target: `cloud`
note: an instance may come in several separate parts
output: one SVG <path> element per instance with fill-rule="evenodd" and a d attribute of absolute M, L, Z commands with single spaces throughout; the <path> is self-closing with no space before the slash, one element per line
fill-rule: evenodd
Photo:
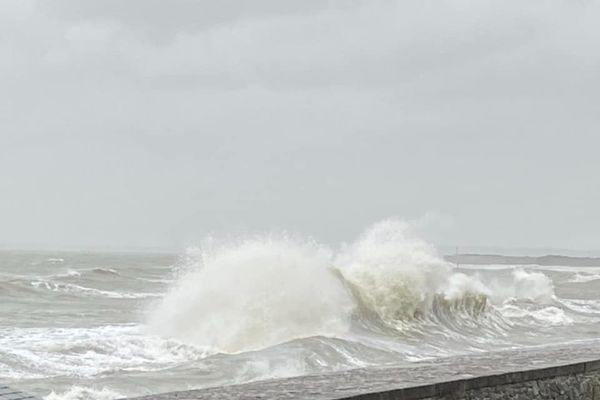
<path fill-rule="evenodd" d="M 159 0 L 107 0 L 100 3 L 94 2 L 85 2 L 74 0 L 59 0 L 50 4 L 43 1 L 38 1 L 38 5 L 44 13 L 72 23 L 78 23 L 91 21 L 115 24 L 129 30 L 135 30 L 139 34 L 159 42 L 167 41 L 177 35 L 185 33 L 197 33 L 217 26 L 234 24 L 240 21 L 290 15 L 305 14 L 332 7 L 336 3 L 340 4 L 343 2 L 333 2 L 310 0 L 299 2 L 284 2 L 273 0 L 261 0 L 249 2 L 237 0 L 224 0 L 216 2 L 203 2 L 192 0 L 172 0 L 167 4 Z"/>
<path fill-rule="evenodd" d="M 525 74 L 530 78 L 552 77 L 561 66 L 591 75 L 600 60 L 588 50 L 600 38 L 592 16 L 600 14 L 596 3 L 586 5 L 557 1 L 527 3 L 484 1 L 447 1 L 434 3 L 413 1 L 354 1 L 341 6 L 336 2 L 246 2 L 229 0 L 215 3 L 181 0 L 170 2 L 168 8 L 161 1 L 106 1 L 101 3 L 61 0 L 57 2 L 38 2 L 33 15 L 13 38 L 14 59 L 34 61 L 39 71 L 50 73 L 63 70 L 78 74 L 85 70 L 109 77 L 180 90 L 187 88 L 220 88 L 227 90 L 258 85 L 274 90 L 319 87 L 353 86 L 363 90 L 418 85 L 418 91 L 430 96 L 428 89 L 439 91 L 439 85 L 452 86 L 452 80 L 477 80 L 479 84 L 467 85 L 464 89 L 471 90 L 497 82 L 496 90 L 515 89 L 511 82 L 516 80 L 521 87 L 528 82 L 518 76 Z M 150 30 L 160 40 L 152 41 L 139 34 Z"/>
<path fill-rule="evenodd" d="M 599 165 L 593 151 L 597 146 L 600 54 L 599 3 L 554 0 L 529 2 L 480 0 L 411 1 L 289 2 L 109 0 L 100 2 L 5 0 L 0 6 L 0 178 L 12 182 L 0 204 L 9 228 L 0 229 L 0 241 L 18 237 L 25 242 L 33 225 L 20 226 L 28 203 L 49 226 L 60 226 L 61 221 L 86 220 L 90 226 L 65 227 L 65 232 L 49 229 L 40 238 L 59 235 L 57 241 L 171 243 L 206 231 L 279 227 L 335 238 L 351 236 L 371 221 L 393 215 L 414 218 L 431 211 L 455 221 L 438 239 L 478 242 L 489 235 L 489 242 L 520 243 L 538 235 L 543 243 L 562 243 L 571 239 L 551 231 L 550 215 L 583 232 L 581 241 L 594 242 L 594 228 L 583 216 L 597 214 L 590 206 L 600 193 L 588 185 Z M 123 234 L 111 239 L 103 230 L 108 225 Z M 583 193 L 584 204 L 576 203 L 568 193 Z M 508 221 L 523 228 L 516 233 L 506 226 Z M 48 202 L 37 190 L 54 192 Z M 153 230 L 145 215 L 158 218 Z M 556 181 L 568 189 L 557 193 Z M 536 228 L 522 221 L 525 214 Z"/>

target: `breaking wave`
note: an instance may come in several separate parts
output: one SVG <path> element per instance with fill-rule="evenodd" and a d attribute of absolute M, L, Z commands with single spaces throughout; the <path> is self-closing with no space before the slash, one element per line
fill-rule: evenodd
<path fill-rule="evenodd" d="M 69 255 L 68 261 L 49 267 L 44 263 L 24 269 L 6 268 L 0 275 L 0 340 L 0 378 L 9 384 L 20 381 L 44 382 L 44 392 L 35 393 L 47 400 L 96 400 L 141 395 L 139 382 L 151 383 L 153 392 L 180 389 L 183 380 L 195 388 L 388 364 L 400 364 L 470 353 L 540 345 L 590 338 L 600 325 L 600 302 L 597 297 L 597 269 L 530 266 L 458 266 L 446 262 L 410 223 L 388 219 L 372 226 L 352 242 L 334 248 L 309 240 L 283 235 L 255 236 L 227 242 L 208 240 L 198 248 L 189 248 L 183 256 L 148 259 Z"/>
<path fill-rule="evenodd" d="M 371 228 L 356 242 L 343 248 L 334 261 L 335 267 L 356 295 L 357 302 L 379 317 L 382 321 L 392 326 L 429 315 L 435 305 L 439 307 L 444 303 L 449 306 L 458 307 L 475 302 L 480 303 L 479 308 L 484 308 L 488 290 L 481 282 L 467 275 L 453 271 L 451 265 L 437 255 L 434 248 L 414 234 L 410 225 L 399 221 L 384 221 Z"/>
<path fill-rule="evenodd" d="M 150 333 L 176 338 L 186 343 L 210 348 L 215 352 L 236 353 L 260 349 L 297 339 L 319 336 L 345 339 L 361 328 L 398 337 L 409 335 L 416 331 L 431 335 L 433 330 L 462 334 L 476 324 L 490 324 L 487 328 L 498 331 L 509 328 L 517 312 L 510 306 L 524 301 L 536 304 L 535 310 L 524 308 L 522 312 L 539 323 L 570 323 L 565 319 L 561 319 L 552 308 L 555 298 L 552 281 L 542 273 L 516 269 L 507 278 L 490 280 L 460 272 L 438 255 L 433 247 L 418 236 L 410 224 L 396 220 L 387 220 L 374 225 L 357 240 L 335 251 L 314 242 L 286 237 L 255 237 L 228 244 L 204 246 L 187 272 L 181 273 L 178 280 L 149 314 L 146 326 Z"/>
<path fill-rule="evenodd" d="M 119 272 L 112 268 L 95 268 L 90 271 L 97 274 L 104 274 L 111 275 L 120 276 Z"/>
<path fill-rule="evenodd" d="M 288 238 L 258 238 L 246 240 L 240 243 L 206 250 L 201 256 L 201 266 L 181 276 L 179 281 L 150 315 L 148 327 L 151 332 L 173 337 L 198 345 L 212 347 L 217 351 L 232 353 L 258 349 L 295 339 L 313 336 L 338 336 L 349 329 L 351 316 L 354 305 L 350 292 L 331 267 L 331 254 L 322 247 L 310 242 L 298 242 Z"/>
<path fill-rule="evenodd" d="M 576 283 L 584 283 L 593 281 L 598 280 L 600 280 L 600 274 L 588 273 L 576 273 L 569 281 L 569 282 Z"/>
<path fill-rule="evenodd" d="M 44 400 L 109 400 L 123 398 L 124 395 L 116 391 L 106 387 L 99 389 L 74 385 L 64 392 L 58 393 L 53 391 L 49 394 L 43 397 Z"/>
<path fill-rule="evenodd" d="M 12 379 L 36 379 L 57 376 L 67 376 L 81 378 L 86 378 L 118 371 L 158 371 L 169 367 L 174 363 L 186 362 L 205 357 L 205 353 L 198 349 L 175 341 L 144 335 L 136 325 L 123 325 L 87 328 L 19 328 L 5 329 L 0 337 L 0 367 L 4 364 L 9 367 Z"/>
<path fill-rule="evenodd" d="M 60 292 L 70 294 L 89 296 L 103 297 L 117 299 L 138 299 L 158 297 L 162 295 L 155 293 L 144 293 L 122 292 L 104 290 L 82 286 L 70 283 L 63 283 L 45 280 L 37 280 L 29 282 L 35 289 L 43 289 L 54 292 Z"/>

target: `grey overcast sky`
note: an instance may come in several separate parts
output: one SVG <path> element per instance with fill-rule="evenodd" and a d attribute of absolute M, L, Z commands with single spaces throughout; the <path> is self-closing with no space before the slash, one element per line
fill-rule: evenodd
<path fill-rule="evenodd" d="M 87 247 L 147 247 L 178 248 L 210 234 L 233 235 L 243 232 L 284 230 L 328 242 L 350 240 L 370 224 L 387 217 L 428 220 L 428 239 L 443 244 L 600 249 L 600 2 L 579 0 L 294 0 L 51 0 L 0 0 L 0 243 L 4 246 Z"/>

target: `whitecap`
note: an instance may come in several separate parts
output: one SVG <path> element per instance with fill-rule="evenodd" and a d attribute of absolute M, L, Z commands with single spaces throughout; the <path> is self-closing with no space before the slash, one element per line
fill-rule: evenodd
<path fill-rule="evenodd" d="M 66 391 L 57 393 L 53 391 L 49 394 L 43 397 L 44 400 L 111 400 L 123 398 L 126 396 L 108 387 L 103 387 L 100 389 L 89 387 L 85 387 L 74 385 Z"/>

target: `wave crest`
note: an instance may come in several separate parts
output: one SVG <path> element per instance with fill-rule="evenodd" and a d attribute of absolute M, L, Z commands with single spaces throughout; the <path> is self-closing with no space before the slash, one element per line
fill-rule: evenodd
<path fill-rule="evenodd" d="M 178 282 L 150 314 L 147 327 L 152 332 L 177 338 L 197 345 L 214 347 L 216 351 L 232 353 L 258 349 L 298 338 L 313 336 L 336 336 L 348 330 L 354 303 L 350 293 L 330 268 L 330 254 L 325 248 L 312 243 L 304 243 L 285 238 L 257 238 L 243 241 L 238 244 L 209 249 L 203 253 L 201 265 L 187 274 L 183 274 Z"/>
<path fill-rule="evenodd" d="M 292 340 L 314 336 L 346 338 L 354 326 L 386 332 L 391 328 L 396 335 L 422 330 L 416 325 L 424 323 L 438 331 L 461 331 L 461 327 L 487 323 L 478 319 L 493 307 L 493 318 L 502 318 L 504 303 L 519 299 L 550 305 L 555 298 L 551 280 L 543 274 L 517 269 L 504 280 L 485 281 L 478 275 L 466 275 L 438 256 L 432 245 L 419 238 L 410 224 L 396 220 L 387 220 L 374 225 L 355 242 L 344 246 L 336 253 L 314 243 L 286 238 L 258 237 L 223 246 L 209 246 L 196 250 L 192 269 L 180 274 L 178 281 L 149 314 L 147 324 L 149 332 L 178 339 L 184 342 L 221 352 L 234 353 L 260 349 Z M 506 326 L 510 323 L 494 320 L 494 326 Z"/>
<path fill-rule="evenodd" d="M 336 265 L 343 276 L 357 294 L 363 305 L 373 312 L 386 323 L 396 325 L 398 321 L 412 320 L 428 314 L 434 305 L 438 308 L 444 304 L 457 305 L 469 298 L 485 298 L 488 290 L 482 283 L 464 274 L 453 272 L 451 265 L 438 256 L 432 246 L 415 235 L 411 225 L 401 221 L 389 220 L 375 225 L 353 244 L 345 247 L 336 259 Z"/>
<path fill-rule="evenodd" d="M 111 400 L 125 397 L 122 394 L 112 389 L 105 387 L 98 389 L 75 385 L 60 394 L 53 391 L 49 395 L 44 396 L 43 400 Z"/>

